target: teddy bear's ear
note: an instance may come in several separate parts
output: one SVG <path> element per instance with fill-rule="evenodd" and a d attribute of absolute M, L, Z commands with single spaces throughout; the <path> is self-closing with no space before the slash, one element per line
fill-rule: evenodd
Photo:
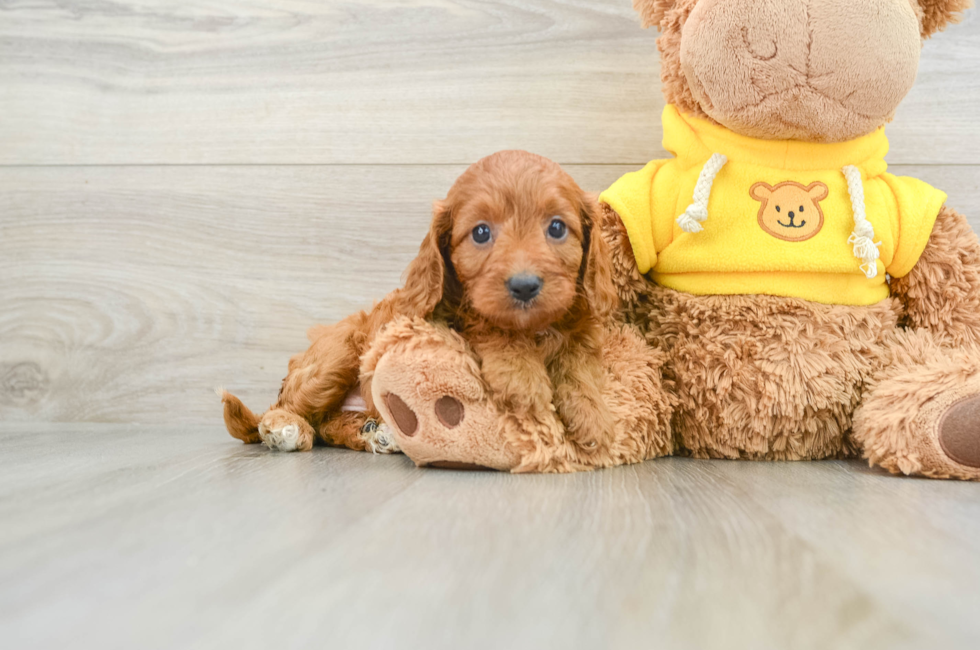
<path fill-rule="evenodd" d="M 921 36 L 927 38 L 939 31 L 943 30 L 950 24 L 959 22 L 964 11 L 972 6 L 973 0 L 917 0 L 922 10 Z"/>
<path fill-rule="evenodd" d="M 655 27 L 659 28 L 668 10 L 672 8 L 676 0 L 633 0 L 633 7 L 640 15 L 643 28 Z"/>

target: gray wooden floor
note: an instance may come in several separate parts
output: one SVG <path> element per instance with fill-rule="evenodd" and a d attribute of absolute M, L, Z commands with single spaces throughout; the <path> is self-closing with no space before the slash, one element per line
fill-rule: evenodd
<path fill-rule="evenodd" d="M 524 148 L 555 158 L 588 189 L 601 190 L 623 173 L 662 155 L 656 33 L 641 30 L 627 0 L 211 0 L 0 1 L 0 648 L 170 648 L 365 647 L 980 648 L 980 485 L 891 478 L 858 463 L 762 464 L 666 460 L 579 476 L 521 477 L 415 469 L 406 459 L 319 449 L 310 454 L 274 455 L 226 437 L 212 387 L 224 384 L 259 409 L 274 399 L 289 356 L 304 347 L 307 326 L 338 319 L 393 289 L 428 225 L 430 207 L 468 163 L 501 148 Z M 950 193 L 950 202 L 980 228 L 980 18 L 976 12 L 925 45 L 918 82 L 889 128 L 892 172 L 920 177 Z"/>
<path fill-rule="evenodd" d="M 667 459 L 631 467 L 570 476 L 522 476 L 415 469 L 406 458 L 321 449 L 305 454 L 274 454 L 225 438 L 219 426 L 181 426 L 0 424 L 0 645 L 6 648 L 385 648 L 590 648 L 625 647 L 706 648 L 976 648 L 980 635 L 980 502 L 976 484 L 892 478 L 853 462 L 759 463 Z"/>

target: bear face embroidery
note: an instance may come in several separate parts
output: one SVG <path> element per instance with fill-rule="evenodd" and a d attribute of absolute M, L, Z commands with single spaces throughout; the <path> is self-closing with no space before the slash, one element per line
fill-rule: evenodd
<path fill-rule="evenodd" d="M 821 182 L 813 182 L 808 187 L 794 181 L 786 181 L 773 186 L 763 182 L 756 183 L 749 189 L 752 198 L 762 203 L 758 216 L 758 225 L 769 235 L 788 242 L 801 242 L 814 237 L 823 227 L 825 217 L 818 202 L 828 197 L 829 191 L 827 185 Z"/>

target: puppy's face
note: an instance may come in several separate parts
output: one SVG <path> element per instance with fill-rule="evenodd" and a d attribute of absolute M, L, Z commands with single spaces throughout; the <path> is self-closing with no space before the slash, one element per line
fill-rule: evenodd
<path fill-rule="evenodd" d="M 515 330 L 541 330 L 559 320 L 573 305 L 579 292 L 588 236 L 583 216 L 583 192 L 555 163 L 537 157 L 525 158 L 512 154 L 461 177 L 452 193 L 451 262 L 469 305 L 481 316 L 499 327 Z"/>

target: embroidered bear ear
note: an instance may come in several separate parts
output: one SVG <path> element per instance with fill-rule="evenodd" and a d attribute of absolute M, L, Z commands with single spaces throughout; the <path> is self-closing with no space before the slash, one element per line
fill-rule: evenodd
<path fill-rule="evenodd" d="M 666 14 L 674 5 L 676 0 L 633 0 L 633 7 L 640 15 L 643 28 L 656 27 L 659 29 Z"/>
<path fill-rule="evenodd" d="M 750 193 L 753 199 L 764 202 L 768 200 L 772 195 L 774 188 L 769 184 L 760 181 L 751 186 Z"/>
<path fill-rule="evenodd" d="M 916 0 L 921 10 L 921 32 L 922 38 L 927 38 L 939 31 L 943 30 L 950 24 L 958 23 L 962 18 L 962 13 L 973 5 L 973 0 Z"/>
<path fill-rule="evenodd" d="M 829 194 L 829 189 L 827 185 L 821 182 L 815 182 L 806 187 L 806 191 L 811 200 L 815 203 L 826 199 Z"/>

